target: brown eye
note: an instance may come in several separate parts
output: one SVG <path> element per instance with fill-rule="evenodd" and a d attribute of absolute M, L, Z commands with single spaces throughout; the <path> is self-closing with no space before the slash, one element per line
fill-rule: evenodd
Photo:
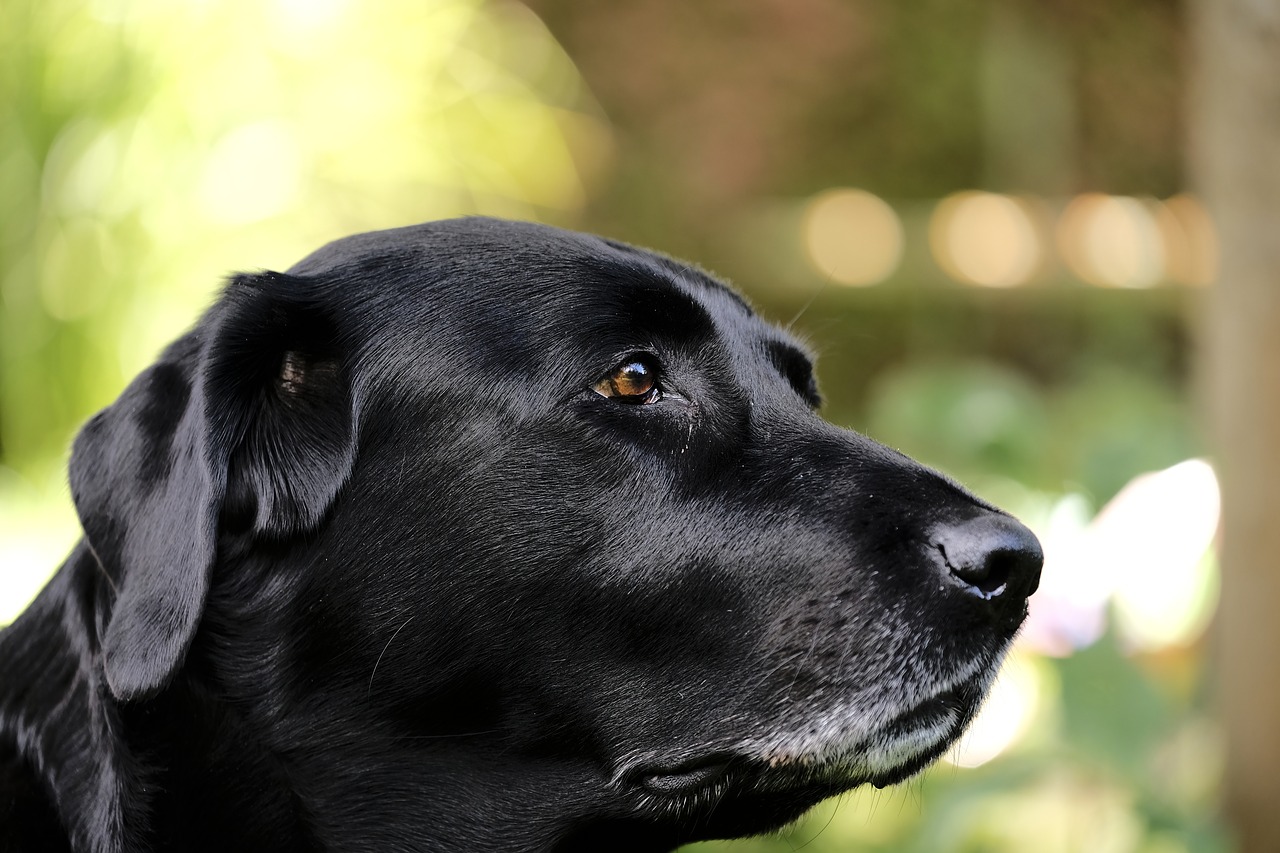
<path fill-rule="evenodd" d="M 631 403 L 651 403 L 660 398 L 657 369 L 648 359 L 633 357 L 617 367 L 595 386 L 594 390 L 604 396 Z"/>

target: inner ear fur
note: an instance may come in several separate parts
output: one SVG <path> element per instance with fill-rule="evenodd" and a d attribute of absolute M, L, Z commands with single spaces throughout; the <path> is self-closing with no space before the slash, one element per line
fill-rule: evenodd
<path fill-rule="evenodd" d="M 228 403 L 225 413 L 240 420 L 222 427 L 236 438 L 229 462 L 225 513 L 250 518 L 254 534 L 270 538 L 285 538 L 318 526 L 350 471 L 354 460 L 354 417 L 346 354 L 335 321 L 291 277 L 271 272 L 265 284 L 261 277 L 237 278 L 226 296 L 241 304 L 228 316 L 209 373 L 210 386 Z"/>
<path fill-rule="evenodd" d="M 70 465 L 71 492 L 89 545 L 108 577 L 114 597 L 107 608 L 102 635 L 103 663 L 108 687 L 123 702 L 152 696 L 169 682 L 180 667 L 200 621 L 216 556 L 219 524 L 226 516 L 246 519 L 252 535 L 278 539 L 312 530 L 320 523 L 350 471 L 355 455 L 352 407 L 345 352 L 335 320 L 325 308 L 315 281 L 274 272 L 234 277 L 196 329 L 167 349 L 155 365 L 142 373 L 112 405 L 91 419 L 75 440 Z"/>

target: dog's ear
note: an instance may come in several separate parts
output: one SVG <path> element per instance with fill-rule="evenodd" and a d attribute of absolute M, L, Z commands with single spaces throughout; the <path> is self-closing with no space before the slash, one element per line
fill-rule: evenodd
<path fill-rule="evenodd" d="M 108 577 L 115 596 L 101 628 L 104 668 L 111 693 L 122 701 L 149 697 L 165 687 L 181 665 L 200 620 L 216 555 L 220 521 L 225 519 L 255 536 L 280 539 L 311 530 L 320 522 L 351 469 L 355 455 L 354 418 L 345 352 L 336 324 L 317 298 L 315 282 L 275 273 L 236 276 L 193 332 L 173 345 L 110 406 L 88 422 L 75 441 L 70 464 L 72 495 L 88 542 Z"/>
<path fill-rule="evenodd" d="M 231 305 L 221 325 L 205 379 L 206 395 L 218 407 L 210 412 L 218 434 L 232 437 L 225 513 L 251 517 L 254 534 L 280 540 L 316 528 L 351 471 L 355 454 L 354 413 L 349 375 L 349 355 L 334 318 L 316 297 L 314 284 L 305 279 L 273 273 L 257 277 L 238 277 L 223 296 Z"/>

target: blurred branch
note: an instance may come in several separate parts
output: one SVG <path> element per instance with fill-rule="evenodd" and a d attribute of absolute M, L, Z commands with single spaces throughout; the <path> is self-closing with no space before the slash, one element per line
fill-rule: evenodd
<path fill-rule="evenodd" d="M 1276 0 L 1195 0 L 1192 27 L 1200 62 L 1194 91 L 1193 150 L 1195 174 L 1221 231 L 1221 275 L 1213 294 L 1207 338 L 1209 409 L 1219 462 L 1223 501 L 1222 561 L 1223 581 L 1217 640 L 1220 709 L 1228 730 L 1226 801 L 1243 853 L 1280 851 L 1280 777 L 1275 770 L 1280 764 L 1280 623 L 1274 612 L 1280 597 L 1280 528 L 1274 517 L 1280 501 L 1280 291 L 1280 69 L 1280 2 Z"/>

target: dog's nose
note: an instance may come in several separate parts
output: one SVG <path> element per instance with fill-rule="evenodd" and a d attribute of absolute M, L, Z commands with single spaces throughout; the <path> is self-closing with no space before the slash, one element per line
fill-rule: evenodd
<path fill-rule="evenodd" d="M 1031 531 L 1011 517 L 993 512 L 985 512 L 968 520 L 936 527 L 932 532 L 932 543 L 941 559 L 941 569 L 949 579 L 970 594 L 990 602 L 998 615 L 1020 619 L 1023 611 L 1022 603 L 1037 589 L 1044 556 L 1039 541 Z"/>

